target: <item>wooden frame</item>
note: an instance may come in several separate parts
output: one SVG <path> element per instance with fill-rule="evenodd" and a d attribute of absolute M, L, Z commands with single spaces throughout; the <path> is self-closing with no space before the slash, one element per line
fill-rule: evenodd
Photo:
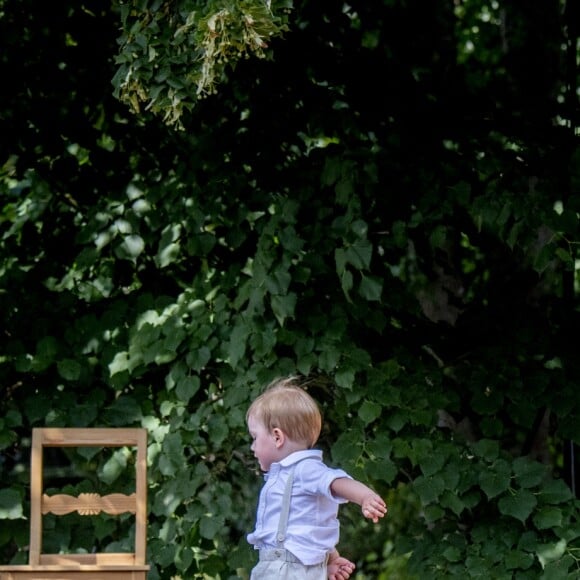
<path fill-rule="evenodd" d="M 147 511 L 147 488 L 146 471 L 147 431 L 141 428 L 33 428 L 31 455 L 31 500 L 29 565 L 0 566 L 0 580 L 145 580 L 149 567 L 146 563 Z M 81 494 L 77 497 L 64 494 L 49 496 L 43 493 L 43 451 L 45 447 L 136 447 L 136 466 L 135 493 L 128 495 L 115 493 L 104 496 L 96 494 Z M 135 514 L 135 551 L 128 553 L 48 554 L 42 553 L 42 516 L 47 514 L 64 515 L 75 511 L 82 515 L 89 516 L 104 512 L 113 516 L 128 512 Z"/>

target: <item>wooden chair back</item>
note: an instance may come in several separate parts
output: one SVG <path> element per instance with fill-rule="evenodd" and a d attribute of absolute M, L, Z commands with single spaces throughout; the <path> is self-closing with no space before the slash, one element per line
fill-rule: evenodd
<path fill-rule="evenodd" d="M 33 428 L 31 455 L 31 485 L 30 548 L 28 565 L 10 566 L 0 566 L 0 580 L 145 580 L 149 567 L 146 562 L 147 514 L 147 478 L 146 471 L 147 431 L 140 428 Z M 48 447 L 129 447 L 136 448 L 135 477 L 135 492 L 130 494 L 116 493 L 102 496 L 95 493 L 81 493 L 77 497 L 66 494 L 47 495 L 44 491 L 44 450 Z M 96 515 L 102 512 L 109 515 L 134 514 L 135 520 L 134 552 L 117 553 L 102 552 L 75 554 L 52 554 L 43 552 L 43 515 L 63 516 L 74 512 L 86 516 Z"/>

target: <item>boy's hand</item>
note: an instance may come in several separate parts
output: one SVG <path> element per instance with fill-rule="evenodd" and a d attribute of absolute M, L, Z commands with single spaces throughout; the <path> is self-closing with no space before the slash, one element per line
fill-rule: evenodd
<path fill-rule="evenodd" d="M 376 524 L 379 519 L 385 516 L 388 511 L 387 505 L 381 497 L 376 494 L 371 494 L 365 497 L 361 505 L 362 512 L 365 517 L 372 520 Z"/>
<path fill-rule="evenodd" d="M 355 567 L 354 563 L 339 555 L 338 551 L 335 551 L 330 555 L 327 566 L 327 574 L 328 580 L 347 580 L 354 571 Z"/>

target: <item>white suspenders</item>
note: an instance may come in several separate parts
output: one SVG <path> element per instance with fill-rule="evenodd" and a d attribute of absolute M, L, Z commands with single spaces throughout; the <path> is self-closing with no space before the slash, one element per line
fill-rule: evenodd
<path fill-rule="evenodd" d="M 282 547 L 285 539 L 289 514 L 291 495 L 296 464 L 292 464 L 286 483 L 283 497 L 280 518 L 276 537 L 280 547 Z"/>

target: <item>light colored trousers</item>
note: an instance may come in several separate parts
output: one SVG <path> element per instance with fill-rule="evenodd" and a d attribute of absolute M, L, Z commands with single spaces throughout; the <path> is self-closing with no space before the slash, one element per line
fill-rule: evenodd
<path fill-rule="evenodd" d="M 327 563 L 325 562 L 315 565 L 305 565 L 300 562 L 290 553 L 283 549 L 276 549 L 274 550 L 260 550 L 260 559 L 257 565 L 253 569 L 251 573 L 250 580 L 327 580 Z"/>

